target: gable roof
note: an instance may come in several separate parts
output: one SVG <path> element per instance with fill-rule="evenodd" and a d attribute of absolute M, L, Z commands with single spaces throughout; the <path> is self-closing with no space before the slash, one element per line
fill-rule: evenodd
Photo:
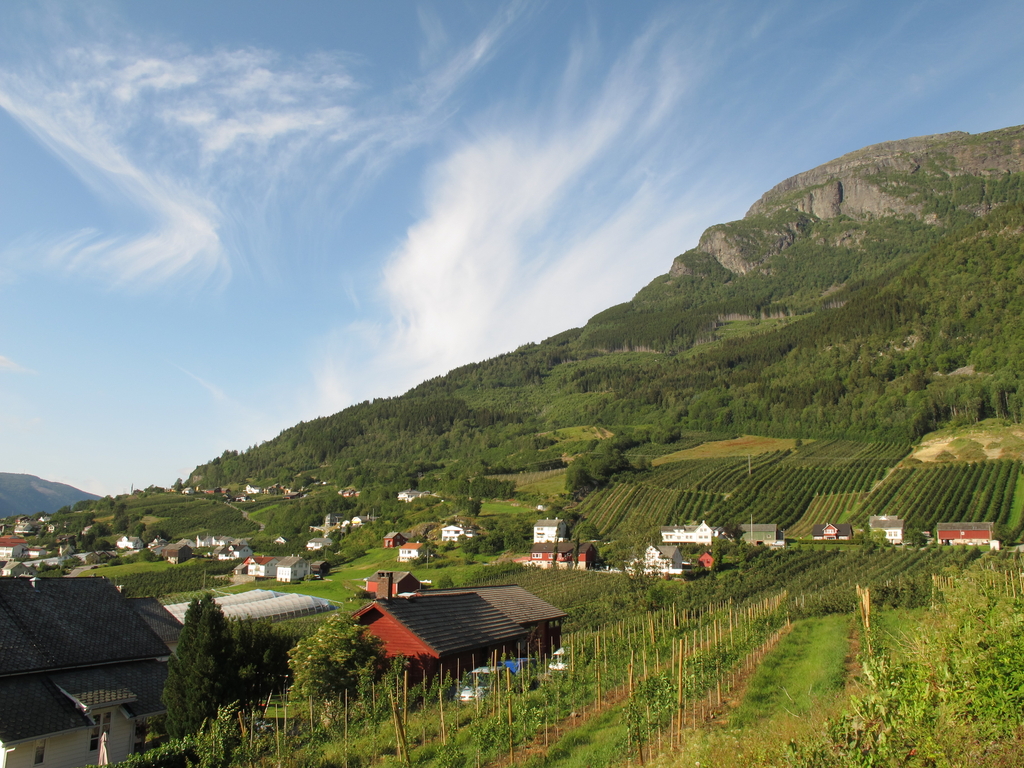
<path fill-rule="evenodd" d="M 165 711 L 160 698 L 166 676 L 166 664 L 156 660 L 170 655 L 168 647 L 141 616 L 109 581 L 102 578 L 72 579 L 22 579 L 0 580 L 0 742 L 7 746 L 29 740 L 94 726 L 87 713 L 92 707 L 121 705 L 133 717 L 154 715 Z"/>
<path fill-rule="evenodd" d="M 556 527 L 565 524 L 563 520 L 557 518 L 555 519 L 550 519 L 538 520 L 534 525 L 534 527 Z"/>
<path fill-rule="evenodd" d="M 904 520 L 891 516 L 871 516 L 869 519 L 869 528 L 879 530 L 902 530 L 905 525 Z"/>
<path fill-rule="evenodd" d="M 430 594 L 449 594 L 471 592 L 478 595 L 518 625 L 525 625 L 543 621 L 565 618 L 568 614 L 517 585 L 502 585 L 499 586 L 476 587 L 469 590 L 456 588 L 450 589 L 431 590 Z"/>
<path fill-rule="evenodd" d="M 357 618 L 376 611 L 391 616 L 442 657 L 473 649 L 500 644 L 526 636 L 528 631 L 474 592 L 436 592 L 432 591 L 407 598 L 372 602 L 356 613 Z"/>
<path fill-rule="evenodd" d="M 990 522 L 955 522 L 951 523 L 941 522 L 936 525 L 937 528 L 953 530 L 970 530 L 975 531 L 979 530 L 989 532 L 993 531 L 994 523 Z"/>
<path fill-rule="evenodd" d="M 672 560 L 677 554 L 681 554 L 678 546 L 670 545 L 658 545 L 656 546 L 652 545 L 652 549 L 656 550 L 663 557 Z"/>
<path fill-rule="evenodd" d="M 777 524 L 741 524 L 740 529 L 746 533 L 777 533 L 778 529 Z"/>
<path fill-rule="evenodd" d="M 844 523 L 834 524 L 830 523 L 814 524 L 812 530 L 812 536 L 823 535 L 826 528 L 835 528 L 837 536 L 853 536 L 853 529 L 852 524 Z"/>
<path fill-rule="evenodd" d="M 73 667 L 167 656 L 168 648 L 110 582 L 102 578 L 74 579 L 24 579 L 0 580 L 0 677 Z"/>
<path fill-rule="evenodd" d="M 139 614 L 151 629 L 166 643 L 178 642 L 183 625 L 172 615 L 157 598 L 131 598 L 127 600 L 128 605 Z"/>

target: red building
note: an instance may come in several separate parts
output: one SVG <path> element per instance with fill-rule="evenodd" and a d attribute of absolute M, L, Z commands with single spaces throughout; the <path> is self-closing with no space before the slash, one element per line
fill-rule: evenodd
<path fill-rule="evenodd" d="M 380 588 L 390 579 L 390 598 L 402 593 L 411 593 L 419 591 L 422 585 L 420 581 L 409 572 L 379 571 L 366 579 L 366 590 L 377 595 L 388 594 L 388 590 Z"/>
<path fill-rule="evenodd" d="M 546 542 L 534 543 L 531 548 L 529 564 L 545 568 L 566 568 L 571 566 L 575 560 L 577 568 L 589 569 L 595 567 L 598 557 L 597 548 L 589 542 L 579 544 L 578 552 L 574 542 L 566 542 Z"/>
<path fill-rule="evenodd" d="M 405 544 L 408 540 L 402 533 L 393 531 L 387 534 L 383 539 L 383 544 L 384 548 L 398 548 Z"/>
<path fill-rule="evenodd" d="M 826 523 L 814 525 L 812 529 L 812 538 L 818 540 L 847 540 L 852 539 L 853 534 L 852 524 L 836 524 Z"/>
<path fill-rule="evenodd" d="M 711 553 L 706 551 L 696 559 L 704 568 L 710 569 L 713 567 L 715 560 Z"/>
<path fill-rule="evenodd" d="M 441 673 L 459 677 L 462 673 L 502 658 L 549 654 L 561 642 L 561 622 L 567 614 L 517 586 L 484 587 L 471 590 L 433 590 L 402 598 L 387 598 L 388 579 L 381 579 L 378 583 L 378 599 L 356 612 L 353 618 L 382 640 L 388 657 L 402 656 L 407 657 L 411 682 L 417 682 Z"/>
<path fill-rule="evenodd" d="M 937 528 L 937 539 L 941 545 L 953 545 L 957 544 L 986 546 L 990 544 L 993 538 L 993 522 L 961 522 L 959 523 L 938 523 Z"/>

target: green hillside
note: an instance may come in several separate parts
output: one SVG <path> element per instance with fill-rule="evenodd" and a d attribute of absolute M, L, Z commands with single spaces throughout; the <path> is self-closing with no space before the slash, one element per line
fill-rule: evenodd
<path fill-rule="evenodd" d="M 630 301 L 599 313 L 584 326 L 422 383 L 401 397 L 373 400 L 285 430 L 275 439 L 241 452 L 230 451 L 195 470 L 190 482 L 207 486 L 248 481 L 290 483 L 303 471 L 340 484 L 403 483 L 422 476 L 468 477 L 559 469 L 568 458 L 596 450 L 657 457 L 710 437 L 745 433 L 805 439 L 840 439 L 908 445 L 932 430 L 995 418 L 1019 423 L 1024 405 L 1024 298 L 1021 294 L 1024 217 L 1024 127 L 977 135 L 947 134 L 870 147 L 785 181 L 758 201 L 743 220 L 709 228 L 699 244 Z M 594 424 L 608 433 L 576 429 Z"/>

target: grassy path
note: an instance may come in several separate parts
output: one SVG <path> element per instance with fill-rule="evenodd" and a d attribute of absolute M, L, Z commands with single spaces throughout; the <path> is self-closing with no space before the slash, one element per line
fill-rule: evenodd
<path fill-rule="evenodd" d="M 845 682 L 845 664 L 849 646 L 848 636 L 851 618 L 845 614 L 801 621 L 794 625 L 793 630 L 762 663 L 752 678 L 743 701 L 729 719 L 729 727 L 747 727 L 784 712 L 797 718 L 807 714 L 820 698 L 842 692 Z"/>
<path fill-rule="evenodd" d="M 764 768 L 788 765 L 785 750 L 789 741 L 817 733 L 840 711 L 847 697 L 848 670 L 853 666 L 851 655 L 855 653 L 854 617 L 846 614 L 798 621 L 757 667 L 744 689 L 738 690 L 743 699 L 728 702 L 736 708 L 714 722 L 718 727 L 697 729 L 676 750 L 667 750 L 648 764 L 652 768 L 692 768 L 696 766 L 741 766 L 745 768 Z"/>

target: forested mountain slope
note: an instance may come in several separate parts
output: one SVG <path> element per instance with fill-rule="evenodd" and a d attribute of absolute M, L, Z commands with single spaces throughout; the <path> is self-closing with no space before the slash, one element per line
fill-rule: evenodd
<path fill-rule="evenodd" d="M 400 397 L 361 403 L 338 413 L 290 428 L 273 440 L 240 453 L 231 451 L 196 469 L 192 481 L 211 485 L 249 479 L 286 481 L 302 470 L 341 482 L 392 479 L 441 466 L 461 475 L 543 468 L 588 447 L 554 431 L 582 424 L 601 424 L 631 440 L 668 444 L 689 430 L 909 443 L 936 427 L 996 417 L 1020 421 L 1024 399 L 1024 126 L 975 135 L 956 133 L 891 142 L 860 150 L 782 182 L 756 202 L 743 220 L 710 227 L 695 248 L 677 257 L 669 270 L 627 302 L 595 315 L 586 326 L 429 380 Z"/>

